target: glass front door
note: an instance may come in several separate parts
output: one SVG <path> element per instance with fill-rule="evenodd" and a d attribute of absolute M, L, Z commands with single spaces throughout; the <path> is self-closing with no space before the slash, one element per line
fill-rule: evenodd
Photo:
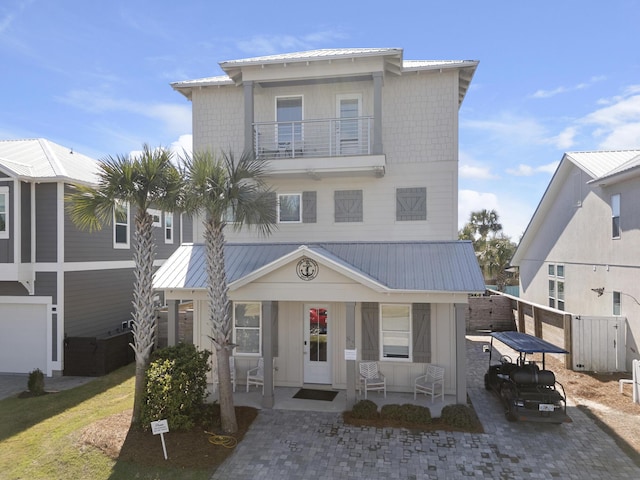
<path fill-rule="evenodd" d="M 331 379 L 330 318 L 328 307 L 325 305 L 306 304 L 305 307 L 305 318 L 304 363 L 304 383 L 331 384 Z"/>

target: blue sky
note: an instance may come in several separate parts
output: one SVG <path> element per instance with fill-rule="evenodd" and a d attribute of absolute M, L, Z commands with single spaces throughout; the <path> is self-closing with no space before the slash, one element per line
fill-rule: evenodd
<path fill-rule="evenodd" d="M 81 0 L 1 0 L 0 5 L 0 139 L 43 137 L 98 159 L 141 149 L 142 144 L 177 147 L 190 144 L 191 104 L 169 86 L 170 82 L 222 74 L 218 62 L 253 56 L 321 48 L 360 47 L 403 47 L 405 60 L 473 59 L 481 61 L 460 112 L 459 227 L 467 220 L 471 210 L 497 209 L 506 234 L 518 241 L 565 151 L 640 148 L 640 55 L 638 31 L 640 0 L 540 0 L 536 2 L 459 0 L 379 2 L 375 0 L 239 2 L 140 0 L 111 0 L 104 2 Z"/>

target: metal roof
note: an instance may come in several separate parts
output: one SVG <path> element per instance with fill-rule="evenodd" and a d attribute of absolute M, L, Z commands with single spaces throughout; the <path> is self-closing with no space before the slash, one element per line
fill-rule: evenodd
<path fill-rule="evenodd" d="M 491 336 L 518 352 L 530 354 L 537 353 L 545 353 L 568 354 L 568 351 L 560 347 L 554 345 L 540 338 L 527 334 L 515 331 L 507 331 L 503 332 L 492 332 Z"/>
<path fill-rule="evenodd" d="M 565 154 L 567 159 L 586 172 L 595 180 L 615 174 L 636 166 L 640 163 L 640 150 L 620 150 L 616 151 L 599 151 L 577 152 L 568 152 Z"/>
<path fill-rule="evenodd" d="M 314 60 L 372 56 L 389 55 L 402 55 L 402 49 L 396 48 L 340 48 L 336 49 L 322 49 L 262 56 L 243 59 L 231 60 L 220 62 L 222 68 L 233 66 L 258 65 L 272 63 L 295 62 L 304 62 Z"/>
<path fill-rule="evenodd" d="M 47 140 L 41 138 L 38 139 L 8 140 L 0 141 L 0 169 L 11 176 L 27 180 L 63 180 L 84 183 L 96 183 L 98 166 L 95 160 L 70 149 Z"/>
<path fill-rule="evenodd" d="M 445 242 L 360 242 L 290 243 L 226 244 L 225 249 L 225 267 L 229 285 L 279 262 L 288 263 L 298 250 L 301 257 L 313 254 L 320 264 L 332 265 L 336 269 L 343 269 L 361 278 L 368 283 L 373 282 L 388 290 L 442 292 L 483 292 L 485 288 L 483 279 L 471 243 L 466 241 Z M 205 289 L 207 280 L 204 244 L 184 244 L 159 268 L 154 277 L 154 289 L 187 289 L 192 290 Z"/>

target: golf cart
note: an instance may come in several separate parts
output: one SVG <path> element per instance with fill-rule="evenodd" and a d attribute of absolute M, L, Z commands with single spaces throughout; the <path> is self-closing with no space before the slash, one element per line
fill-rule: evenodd
<path fill-rule="evenodd" d="M 556 381 L 554 373 L 545 368 L 545 354 L 569 354 L 565 350 L 537 337 L 515 331 L 491 332 L 491 344 L 489 348 L 489 367 L 484 379 L 486 389 L 494 391 L 504 404 L 506 418 L 510 421 L 528 421 L 552 423 L 572 422 L 566 413 L 566 396 L 563 386 Z M 507 355 L 503 355 L 496 359 L 494 353 L 494 340 L 500 341 L 520 354 L 515 362 Z M 542 354 L 542 366 L 533 360 L 527 359 L 527 355 Z M 496 365 L 494 360 L 500 360 Z"/>

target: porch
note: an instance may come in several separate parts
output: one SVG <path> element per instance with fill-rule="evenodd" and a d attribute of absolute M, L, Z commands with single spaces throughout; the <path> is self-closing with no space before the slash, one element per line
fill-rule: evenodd
<path fill-rule="evenodd" d="M 301 389 L 297 387 L 274 387 L 274 404 L 273 409 L 340 413 L 346 410 L 346 390 L 334 390 L 338 393 L 332 401 L 299 399 L 293 396 Z M 374 392 L 369 392 L 366 398 L 377 404 L 379 410 L 383 405 L 392 404 L 413 404 L 429 407 L 432 417 L 439 417 L 444 406 L 457 403 L 455 395 L 444 395 L 444 400 L 438 398 L 432 403 L 430 398 L 420 393 L 414 401 L 413 393 L 403 392 L 393 392 L 387 391 L 386 399 L 382 393 Z M 234 394 L 234 406 L 247 406 L 262 409 L 262 392 L 260 388 L 253 386 L 248 393 L 245 386 L 239 383 Z M 327 389 L 323 386 L 319 388 L 314 385 L 304 385 L 303 388 L 317 389 Z M 364 394 L 357 395 L 357 401 L 364 399 Z M 214 399 L 217 399 L 217 392 L 214 392 Z"/>

